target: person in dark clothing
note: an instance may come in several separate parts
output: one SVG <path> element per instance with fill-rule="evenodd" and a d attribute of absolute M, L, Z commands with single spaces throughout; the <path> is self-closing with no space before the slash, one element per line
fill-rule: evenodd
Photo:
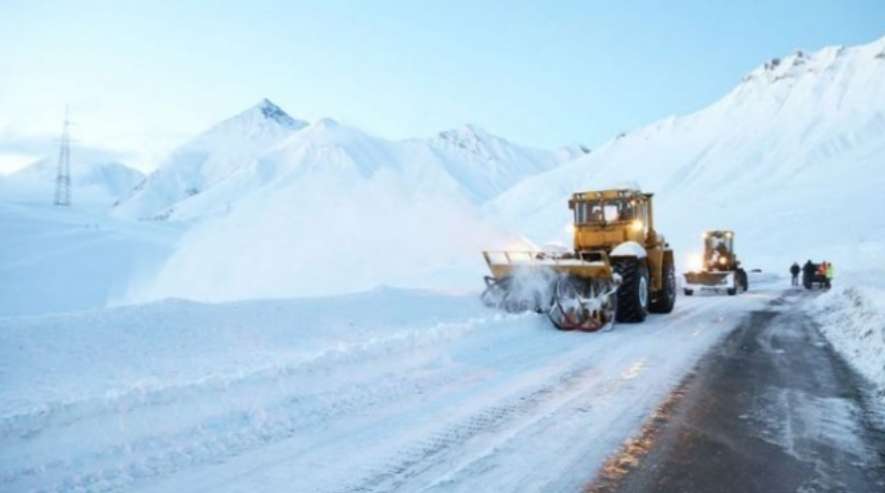
<path fill-rule="evenodd" d="M 806 288 L 810 288 L 810 283 L 814 278 L 817 267 L 810 259 L 803 266 L 803 282 L 806 286 Z"/>
<path fill-rule="evenodd" d="M 792 286 L 797 286 L 799 285 L 798 276 L 800 272 L 800 267 L 797 262 L 794 262 L 790 268 L 790 272 L 792 277 Z"/>

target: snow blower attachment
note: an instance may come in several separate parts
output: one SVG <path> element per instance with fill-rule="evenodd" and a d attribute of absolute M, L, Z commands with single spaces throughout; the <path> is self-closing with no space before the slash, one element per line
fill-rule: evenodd
<path fill-rule="evenodd" d="M 574 213 L 574 251 L 564 252 L 540 251 L 487 251 L 483 253 L 492 275 L 485 278 L 487 286 L 480 299 L 487 305 L 513 312 L 532 310 L 547 314 L 553 324 L 561 330 L 596 331 L 615 322 L 642 322 L 649 312 L 669 313 L 675 304 L 676 288 L 673 253 L 664 239 L 653 229 L 652 195 L 635 190 L 618 189 L 574 194 L 568 204 Z"/>
<path fill-rule="evenodd" d="M 734 250 L 734 232 L 725 230 L 714 230 L 703 233 L 704 251 L 701 267 L 697 270 L 684 273 L 685 280 L 684 293 L 690 296 L 696 291 L 726 291 L 730 296 L 748 290 L 748 280 L 746 272 L 741 267 Z"/>

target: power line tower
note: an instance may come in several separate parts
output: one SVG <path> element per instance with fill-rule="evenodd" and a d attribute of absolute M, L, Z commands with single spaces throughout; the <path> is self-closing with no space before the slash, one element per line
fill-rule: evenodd
<path fill-rule="evenodd" d="M 54 202 L 54 206 L 71 206 L 71 188 L 70 165 L 70 137 L 69 130 L 70 122 L 68 116 L 68 110 L 66 106 L 65 112 L 65 116 L 60 145 Z"/>

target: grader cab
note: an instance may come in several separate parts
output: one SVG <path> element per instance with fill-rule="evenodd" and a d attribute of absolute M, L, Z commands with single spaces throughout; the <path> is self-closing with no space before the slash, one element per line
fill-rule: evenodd
<path fill-rule="evenodd" d="M 487 287 L 482 296 L 483 303 L 510 311 L 534 310 L 546 313 L 558 329 L 594 331 L 610 325 L 616 320 L 620 322 L 642 322 L 648 313 L 669 313 L 674 308 L 676 288 L 673 251 L 654 228 L 652 194 L 630 189 L 613 189 L 575 193 L 568 202 L 573 214 L 574 243 L 572 252 L 541 251 L 487 251 L 483 253 L 492 275 L 485 278 Z"/>
<path fill-rule="evenodd" d="M 696 270 L 684 273 L 685 281 L 683 288 L 686 295 L 690 296 L 696 291 L 726 291 L 730 296 L 748 290 L 748 278 L 737 257 L 734 247 L 734 232 L 727 230 L 711 230 L 703 233 L 704 251 L 700 266 Z"/>

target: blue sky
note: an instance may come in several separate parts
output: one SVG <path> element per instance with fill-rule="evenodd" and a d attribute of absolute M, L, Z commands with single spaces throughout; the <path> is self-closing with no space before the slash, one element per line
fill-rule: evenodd
<path fill-rule="evenodd" d="M 577 143 L 595 146 L 619 133 L 669 115 L 696 111 L 726 94 L 747 72 L 764 61 L 800 49 L 812 51 L 827 45 L 865 43 L 885 35 L 885 1 L 683 2 L 481 2 L 343 2 L 251 1 L 55 2 L 0 0 L 0 168 L 9 168 L 44 150 L 58 131 L 65 103 L 70 104 L 80 145 L 115 149 L 139 167 L 150 168 L 166 150 L 197 132 L 268 97 L 296 117 L 312 120 L 328 116 L 387 138 L 422 137 L 469 121 L 516 142 L 546 147 Z"/>

